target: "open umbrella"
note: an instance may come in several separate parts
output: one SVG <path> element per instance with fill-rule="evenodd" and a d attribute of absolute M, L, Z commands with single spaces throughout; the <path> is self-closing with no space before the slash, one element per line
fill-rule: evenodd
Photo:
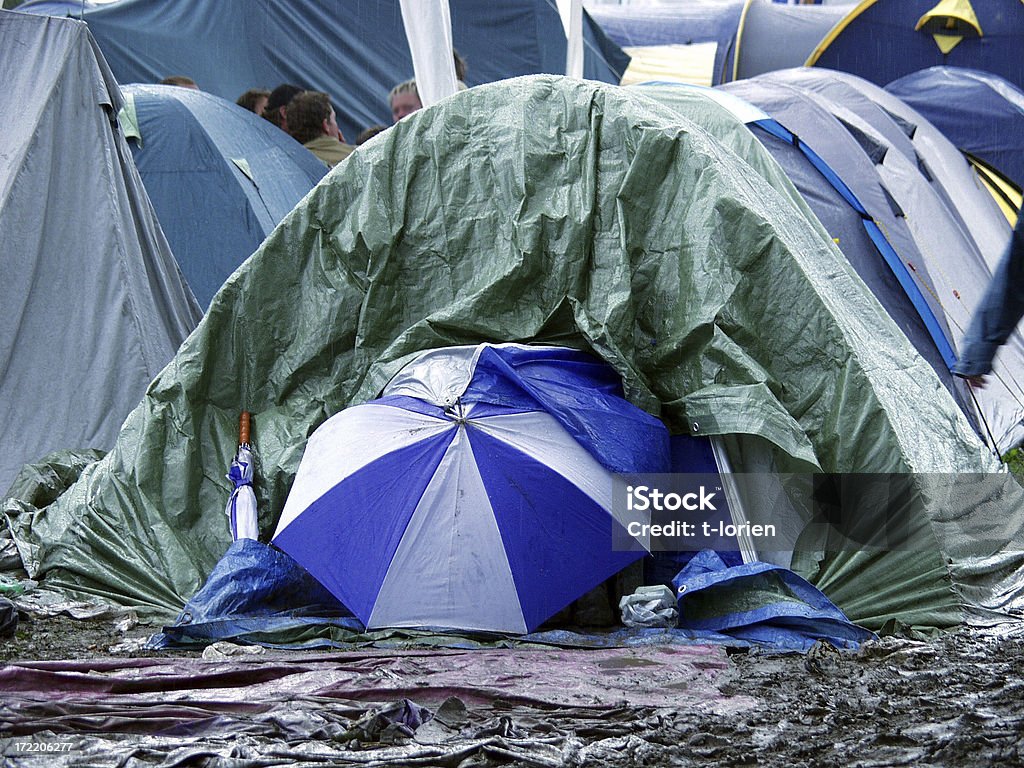
<path fill-rule="evenodd" d="M 311 435 L 273 541 L 306 568 L 369 627 L 424 626 L 523 633 L 532 630 L 562 608 L 646 553 L 639 546 L 632 552 L 613 548 L 612 471 L 667 471 L 667 433 L 662 423 L 621 398 L 615 372 L 590 356 L 566 349 L 486 345 L 429 352 L 418 358 L 391 381 L 380 399 L 350 408 L 329 419 Z"/>
<path fill-rule="evenodd" d="M 243 538 L 258 540 L 257 508 L 255 496 L 252 486 L 253 480 L 253 457 L 250 442 L 250 413 L 244 410 L 240 416 L 239 431 L 239 445 L 235 456 L 231 463 L 227 477 L 232 481 L 234 488 L 227 504 L 226 510 L 234 542 Z"/>

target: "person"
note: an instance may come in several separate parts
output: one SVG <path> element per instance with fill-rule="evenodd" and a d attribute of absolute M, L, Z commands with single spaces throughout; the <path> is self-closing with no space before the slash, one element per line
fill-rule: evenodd
<path fill-rule="evenodd" d="M 353 147 L 345 143 L 336 121 L 336 114 L 326 93 L 313 91 L 304 91 L 293 98 L 288 105 L 286 116 L 290 134 L 312 152 L 331 169 L 351 154 Z"/>
<path fill-rule="evenodd" d="M 387 129 L 387 127 L 383 125 L 378 124 L 368 127 L 359 133 L 355 141 L 355 146 L 360 146 L 367 141 Z"/>
<path fill-rule="evenodd" d="M 265 89 L 249 89 L 237 99 L 236 103 L 240 106 L 258 115 L 262 115 L 270 96 L 270 91 Z"/>
<path fill-rule="evenodd" d="M 162 85 L 169 85 L 197 90 L 200 90 L 196 82 L 190 77 L 182 75 L 173 75 L 165 78 L 159 83 Z"/>
<path fill-rule="evenodd" d="M 973 315 L 962 343 L 962 352 L 952 369 L 954 374 L 967 380 L 973 386 L 982 388 L 987 384 L 986 376 L 991 372 L 993 359 L 999 347 L 1003 345 L 1013 332 L 1024 313 L 1024 210 L 1018 216 L 1010 243 Z"/>
<path fill-rule="evenodd" d="M 400 119 L 422 108 L 422 104 L 418 92 L 415 79 L 411 79 L 394 86 L 389 93 L 389 104 L 392 114 L 393 122 L 397 123 Z"/>
<path fill-rule="evenodd" d="M 263 117 L 286 132 L 288 132 L 286 110 L 289 103 L 295 96 L 306 90 L 293 84 L 284 83 L 272 90 L 262 113 Z"/>
<path fill-rule="evenodd" d="M 453 53 L 455 72 L 457 81 L 465 87 L 465 83 L 467 71 L 467 66 L 466 62 L 456 49 L 453 48 Z"/>

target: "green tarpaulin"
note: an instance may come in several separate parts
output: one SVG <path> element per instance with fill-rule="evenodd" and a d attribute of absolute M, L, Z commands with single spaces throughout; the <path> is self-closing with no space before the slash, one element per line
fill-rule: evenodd
<path fill-rule="evenodd" d="M 676 433 L 742 435 L 776 449 L 782 465 L 838 472 L 984 472 L 997 468 L 943 387 L 880 307 L 774 167 L 742 158 L 755 144 L 732 147 L 692 120 L 627 89 L 550 77 L 533 77 L 473 88 L 413 116 L 359 148 L 298 205 L 216 296 L 205 318 L 131 414 L 113 450 L 31 524 L 31 537 L 43 547 L 39 571 L 47 584 L 173 614 L 201 584 L 230 541 L 223 508 L 230 486 L 224 475 L 237 441 L 238 411 L 253 412 L 257 494 L 264 539 L 272 532 L 310 432 L 331 414 L 374 396 L 407 357 L 423 349 L 484 341 L 553 342 L 592 349 L 620 372 L 631 400 L 661 417 Z M 965 606 L 985 603 L 998 593 L 1004 610 L 1020 597 L 1019 555 L 1003 553 L 987 563 L 948 564 L 941 542 L 930 552 L 832 555 L 803 569 L 855 619 L 876 626 L 888 618 L 941 626 L 962 620 Z M 1022 550 L 1018 521 L 998 549 Z M 1004 499 L 1007 519 L 1021 510 Z"/>

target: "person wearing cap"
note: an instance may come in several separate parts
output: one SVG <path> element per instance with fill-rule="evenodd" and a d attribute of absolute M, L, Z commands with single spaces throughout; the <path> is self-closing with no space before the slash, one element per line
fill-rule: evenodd
<path fill-rule="evenodd" d="M 263 111 L 262 116 L 284 131 L 288 132 L 286 109 L 291 100 L 305 89 L 292 84 L 281 84 L 272 90 Z"/>

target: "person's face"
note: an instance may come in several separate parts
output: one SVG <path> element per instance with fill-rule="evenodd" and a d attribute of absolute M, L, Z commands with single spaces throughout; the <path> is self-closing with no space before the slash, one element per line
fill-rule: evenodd
<path fill-rule="evenodd" d="M 328 118 L 324 120 L 324 131 L 327 135 L 340 140 L 340 132 L 336 120 L 336 114 L 332 107 Z"/>
<path fill-rule="evenodd" d="M 409 91 L 401 93 L 395 95 L 392 100 L 392 110 L 393 122 L 397 122 L 403 117 L 422 108 L 421 102 L 418 96 L 415 92 Z"/>
<path fill-rule="evenodd" d="M 253 108 L 253 112 L 258 115 L 262 115 L 263 112 L 268 102 L 268 97 L 258 97 Z"/>

